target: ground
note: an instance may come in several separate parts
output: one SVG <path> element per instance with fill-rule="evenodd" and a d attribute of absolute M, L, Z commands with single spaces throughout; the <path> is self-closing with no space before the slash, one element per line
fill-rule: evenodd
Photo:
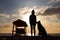
<path fill-rule="evenodd" d="M 37 36 L 13 36 L 15 37 L 9 36 L 0 36 L 0 40 L 60 40 L 60 36 L 49 36 L 45 37 Z"/>

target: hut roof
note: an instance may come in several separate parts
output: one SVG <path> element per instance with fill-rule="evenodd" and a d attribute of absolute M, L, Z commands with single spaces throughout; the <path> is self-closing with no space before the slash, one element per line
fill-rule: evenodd
<path fill-rule="evenodd" d="M 27 23 L 24 21 L 19 19 L 15 21 L 14 20 L 13 24 L 20 27 L 21 26 L 27 27 Z"/>

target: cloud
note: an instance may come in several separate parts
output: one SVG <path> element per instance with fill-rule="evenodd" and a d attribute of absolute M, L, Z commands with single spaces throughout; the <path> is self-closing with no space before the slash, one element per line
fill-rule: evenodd
<path fill-rule="evenodd" d="M 7 22 L 2 25 L 0 25 L 0 28 L 5 28 L 12 27 L 12 25 L 9 21 L 9 23 Z"/>
<path fill-rule="evenodd" d="M 56 8 L 49 8 L 46 10 L 45 11 L 43 14 L 44 15 L 49 15 L 60 14 L 60 7 Z"/>
<path fill-rule="evenodd" d="M 5 23 L 9 21 L 7 19 L 11 18 L 10 17 L 10 15 L 3 13 L 5 14 L 0 14 L 0 24 L 5 22 Z"/>
<path fill-rule="evenodd" d="M 23 7 L 25 8 L 19 8 L 19 12 L 20 14 L 24 14 L 28 12 L 28 7 Z"/>
<path fill-rule="evenodd" d="M 11 22 L 19 18 L 19 15 L 18 17 L 19 14 L 10 14 L 12 15 L 7 14 L 3 13 L 5 14 L 0 14 L 0 24 L 4 23 Z"/>
<path fill-rule="evenodd" d="M 60 0 L 51 0 L 46 4 L 48 5 L 45 5 L 38 9 L 40 9 L 40 11 L 38 13 L 38 15 L 49 15 L 60 14 Z"/>
<path fill-rule="evenodd" d="M 43 13 L 44 13 L 45 10 L 49 8 L 49 6 L 43 6 L 40 8 L 40 12 Z"/>
<path fill-rule="evenodd" d="M 45 11 L 49 8 L 51 8 L 51 6 L 42 6 L 38 9 L 36 10 L 38 10 L 37 15 L 37 16 L 40 15 L 44 14 Z"/>
<path fill-rule="evenodd" d="M 33 6 L 32 8 L 27 6 L 26 7 L 20 8 L 19 9 L 19 13 L 24 15 L 25 14 L 29 13 L 38 6 Z"/>
<path fill-rule="evenodd" d="M 53 2 L 49 4 L 51 7 L 60 7 L 60 2 Z"/>
<path fill-rule="evenodd" d="M 60 0 L 49 0 L 50 4 L 52 2 L 60 2 Z"/>
<path fill-rule="evenodd" d="M 60 5 L 60 0 L 49 0 L 50 1 L 46 4 L 49 6 L 54 7 L 59 7 Z"/>
<path fill-rule="evenodd" d="M 57 19 L 60 19 L 60 14 L 58 14 L 57 17 Z"/>
<path fill-rule="evenodd" d="M 0 14 L 0 17 L 9 18 L 10 16 L 10 15 L 3 13 L 5 14 Z"/>
<path fill-rule="evenodd" d="M 48 4 L 59 2 L 60 2 L 60 0 L 49 0 Z"/>

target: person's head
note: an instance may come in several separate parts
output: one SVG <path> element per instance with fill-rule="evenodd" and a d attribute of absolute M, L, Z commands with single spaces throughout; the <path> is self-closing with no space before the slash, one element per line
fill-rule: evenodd
<path fill-rule="evenodd" d="M 37 22 L 40 23 L 40 21 Z"/>
<path fill-rule="evenodd" d="M 35 13 L 34 9 L 33 11 L 32 9 L 32 15 L 36 14 Z"/>

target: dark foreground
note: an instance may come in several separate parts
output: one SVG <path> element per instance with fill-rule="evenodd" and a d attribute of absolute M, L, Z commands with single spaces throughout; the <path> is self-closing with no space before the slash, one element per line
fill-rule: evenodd
<path fill-rule="evenodd" d="M 45 37 L 35 36 L 36 37 L 32 36 L 14 36 L 16 37 L 8 36 L 0 36 L 0 40 L 60 40 L 60 36 L 49 36 Z"/>

